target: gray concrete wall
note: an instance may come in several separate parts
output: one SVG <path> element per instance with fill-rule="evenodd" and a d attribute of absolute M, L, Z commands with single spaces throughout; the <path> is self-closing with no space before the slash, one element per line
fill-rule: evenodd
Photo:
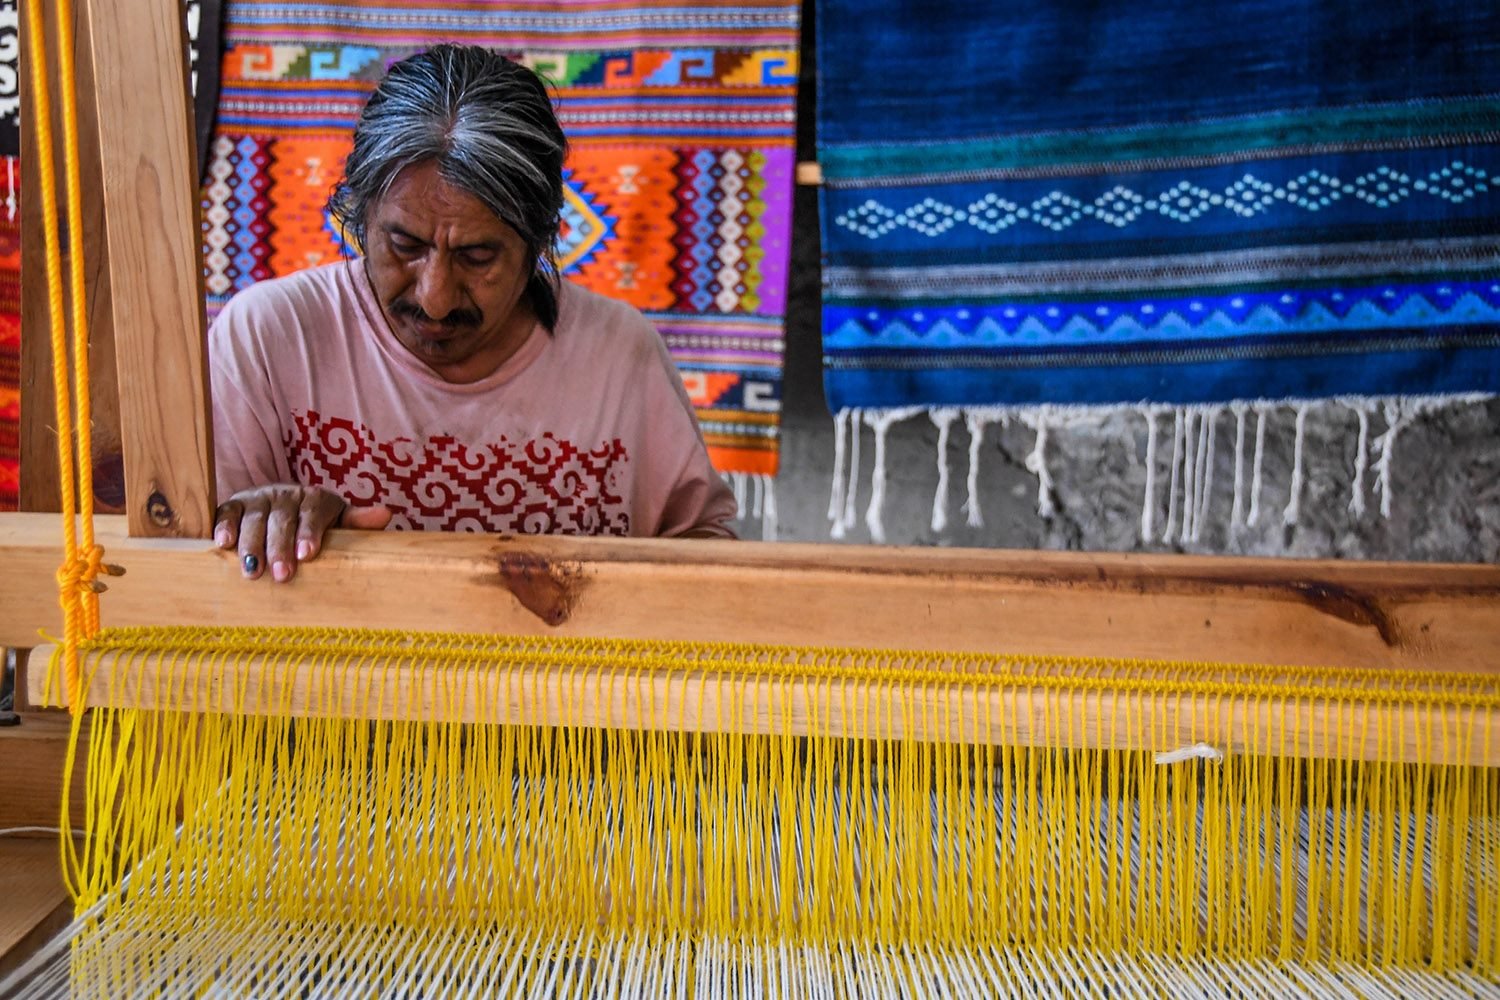
<path fill-rule="evenodd" d="M 888 441 L 888 482 L 884 521 L 888 543 L 1019 548 L 1181 551 L 1424 561 L 1500 561 L 1500 402 L 1459 405 L 1416 418 L 1400 433 L 1393 457 L 1393 500 L 1390 518 L 1382 517 L 1372 475 L 1366 479 L 1368 510 L 1361 516 L 1349 512 L 1358 425 L 1353 413 L 1338 407 L 1308 416 L 1304 446 L 1304 486 L 1296 525 L 1281 523 L 1290 487 L 1294 415 L 1287 409 L 1273 414 L 1268 425 L 1261 518 L 1255 527 L 1229 527 L 1234 475 L 1233 417 L 1221 417 L 1210 514 L 1197 543 L 1140 541 L 1141 504 L 1146 482 L 1146 423 L 1139 414 L 1117 414 L 1095 427 L 1053 431 L 1047 448 L 1057 511 L 1047 519 L 1037 514 L 1037 478 L 1024 467 L 1035 436 L 1026 426 L 989 427 L 982 447 L 979 482 L 984 528 L 969 528 L 960 509 L 968 460 L 968 435 L 956 424 L 949 443 L 952 488 L 947 531 L 930 530 L 931 506 L 937 482 L 936 429 L 925 417 L 894 426 Z M 797 189 L 782 438 L 782 470 L 776 485 L 780 539 L 831 542 L 827 516 L 834 461 L 834 427 L 824 401 L 821 378 L 819 239 L 816 189 Z M 815 159 L 813 29 L 804 31 L 803 84 L 799 98 L 799 159 Z M 863 519 L 874 436 L 864 431 L 860 518 L 846 541 L 870 541 Z M 1157 475 L 1163 477 L 1173 429 L 1167 416 Z M 740 525 L 744 537 L 759 537 L 760 525 L 749 519 Z M 1165 520 L 1165 500 L 1155 521 L 1158 537 Z M 1371 421 L 1372 436 L 1385 427 L 1378 416 Z"/>

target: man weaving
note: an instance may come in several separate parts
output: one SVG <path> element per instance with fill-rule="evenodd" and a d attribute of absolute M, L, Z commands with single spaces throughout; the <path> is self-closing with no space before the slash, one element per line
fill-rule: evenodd
<path fill-rule="evenodd" d="M 531 71 L 483 48 L 443 45 L 393 65 L 361 113 L 343 178 L 329 201 L 330 213 L 365 255 L 252 286 L 229 303 L 209 332 L 218 494 L 215 540 L 223 548 L 237 548 L 246 576 L 290 580 L 299 561 L 314 557 L 328 527 L 669 536 L 732 537 L 733 497 L 710 463 L 686 393 L 658 334 L 635 309 L 560 280 L 552 253 L 563 203 L 562 171 L 567 145 L 544 85 Z"/>

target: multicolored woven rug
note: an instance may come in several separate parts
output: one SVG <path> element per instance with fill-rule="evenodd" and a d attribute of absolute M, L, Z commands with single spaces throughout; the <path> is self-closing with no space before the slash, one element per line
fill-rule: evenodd
<path fill-rule="evenodd" d="M 1351 398 L 1360 413 L 1386 411 L 1392 428 L 1425 401 L 1500 390 L 1500 6 L 1448 0 L 1419 5 L 1297 0 L 1012 3 L 918 5 L 899 0 L 819 0 L 819 158 L 822 170 L 825 379 L 830 406 L 876 423 L 890 415 L 935 411 L 941 420 L 1025 418 L 1039 434 L 1090 407 L 1143 407 L 1155 447 L 1157 410 L 1176 411 L 1173 488 L 1202 489 L 1203 457 L 1178 468 L 1215 433 L 1220 407 L 1229 407 L 1243 448 L 1245 407 Z M 1143 534 L 1158 497 L 1147 495 Z"/>
<path fill-rule="evenodd" d="M 231 0 L 226 7 L 222 93 L 206 191 L 207 285 L 211 312 L 252 282 L 334 259 L 345 251 L 324 210 L 364 99 L 391 62 L 443 40 L 484 44 L 524 61 L 555 84 L 561 121 L 573 145 L 560 259 L 567 279 L 636 305 L 652 319 L 667 341 L 697 409 L 715 463 L 722 473 L 756 476 L 757 495 L 776 472 L 792 180 L 799 7 L 793 0 L 695 3 L 545 0 L 509 4 L 479 0 Z"/>

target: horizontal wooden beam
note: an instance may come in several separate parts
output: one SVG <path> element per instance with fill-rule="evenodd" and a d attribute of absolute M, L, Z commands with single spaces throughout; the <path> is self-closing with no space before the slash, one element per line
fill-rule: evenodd
<path fill-rule="evenodd" d="M 374 626 L 399 630 L 739 642 L 936 651 L 1283 664 L 1500 674 L 1500 567 L 1253 559 L 1136 554 L 1032 552 L 678 540 L 333 532 L 323 553 L 287 584 L 242 580 L 235 556 L 196 539 L 129 539 L 120 517 L 102 517 L 96 527 L 108 561 L 125 567 L 100 600 L 104 625 Z M 0 513 L 0 645 L 35 646 L 40 628 L 61 635 L 54 574 L 61 560 L 55 516 Z"/>
<path fill-rule="evenodd" d="M 208 669 L 189 669 L 191 659 L 177 653 L 130 652 L 94 654 L 86 667 L 87 705 L 229 714 L 531 725 L 704 733 L 768 734 L 1179 753 L 1175 761 L 1240 754 L 1438 764 L 1500 766 L 1500 707 L 1473 704 L 1433 686 L 1415 686 L 1403 700 L 1389 701 L 1387 692 L 1253 672 L 1207 681 L 1173 677 L 1171 669 L 1100 671 L 1093 678 L 1063 677 L 1021 662 L 1013 675 L 956 671 L 919 680 L 881 680 L 848 662 L 840 671 L 818 670 L 817 657 L 792 657 L 770 664 L 666 661 L 644 671 L 637 660 L 580 655 L 557 663 L 524 651 L 465 661 L 409 655 L 377 657 L 364 652 L 332 667 L 317 657 L 209 654 Z M 59 700 L 60 683 L 46 685 L 40 669 L 31 675 L 31 697 L 39 703 Z"/>

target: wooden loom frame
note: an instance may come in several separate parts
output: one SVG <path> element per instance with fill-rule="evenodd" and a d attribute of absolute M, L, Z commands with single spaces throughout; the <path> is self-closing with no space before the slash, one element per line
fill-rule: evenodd
<path fill-rule="evenodd" d="M 80 106 L 96 149 L 109 251 L 95 283 L 108 282 L 109 323 L 117 352 L 127 513 L 97 518 L 108 560 L 126 569 L 101 599 L 104 625 L 335 625 L 375 623 L 392 629 L 849 646 L 958 652 L 1142 658 L 1500 674 L 1500 567 L 1093 553 L 1060 553 L 698 541 L 333 532 L 323 553 L 287 584 L 241 581 L 236 558 L 209 543 L 214 495 L 190 113 L 176 4 L 163 0 L 147 12 L 123 0 L 86 0 L 78 36 L 112 39 L 92 50 Z M 39 629 L 61 635 L 54 575 L 62 557 L 55 518 L 37 514 L 0 515 L 0 645 L 33 646 Z M 132 100 L 140 93 L 161 93 L 160 105 Z"/>

